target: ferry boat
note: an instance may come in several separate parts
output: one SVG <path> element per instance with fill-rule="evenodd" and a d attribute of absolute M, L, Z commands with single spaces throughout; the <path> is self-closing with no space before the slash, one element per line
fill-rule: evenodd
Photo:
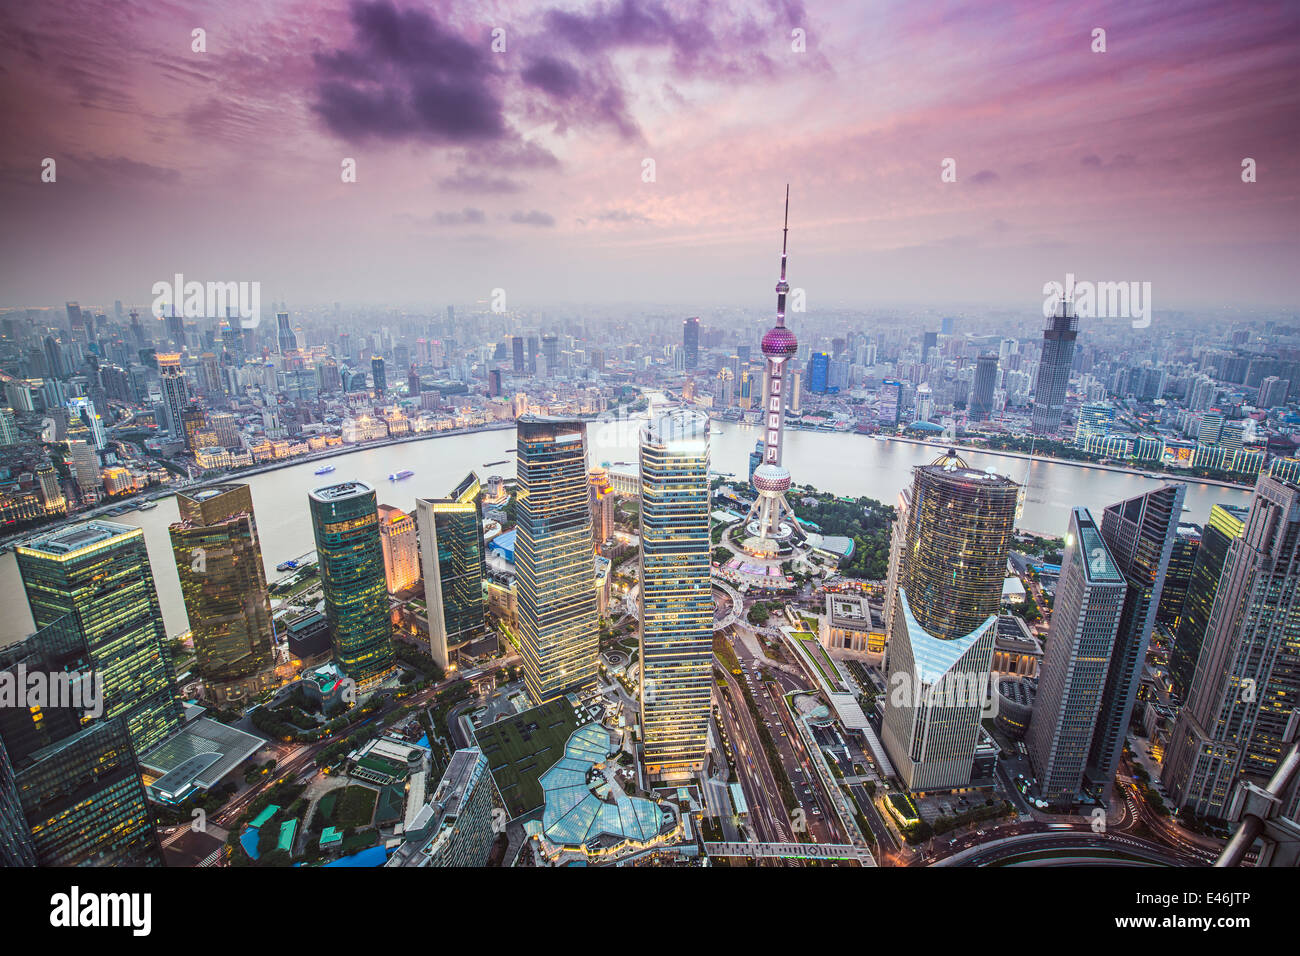
<path fill-rule="evenodd" d="M 402 480 L 411 477 L 415 474 L 414 471 L 408 469 L 404 469 L 388 476 L 389 480 L 396 481 Z"/>
<path fill-rule="evenodd" d="M 156 503 L 152 501 L 146 501 L 137 506 L 137 511 L 145 511 L 153 509 L 157 507 Z"/>
<path fill-rule="evenodd" d="M 331 465 L 326 465 L 315 470 L 314 474 L 321 475 L 331 473 L 335 471 L 335 467 Z"/>
<path fill-rule="evenodd" d="M 491 467 L 496 465 L 508 463 L 508 460 L 498 460 L 495 461 L 484 463 L 483 467 Z"/>

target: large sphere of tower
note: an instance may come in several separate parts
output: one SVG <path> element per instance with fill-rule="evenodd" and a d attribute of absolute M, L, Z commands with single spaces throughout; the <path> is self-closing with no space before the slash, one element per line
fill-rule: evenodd
<path fill-rule="evenodd" d="M 783 326 L 777 326 L 770 329 L 764 336 L 761 342 L 761 351 L 765 356 L 773 358 L 787 358 L 796 354 L 798 345 L 796 337 L 792 331 Z"/>

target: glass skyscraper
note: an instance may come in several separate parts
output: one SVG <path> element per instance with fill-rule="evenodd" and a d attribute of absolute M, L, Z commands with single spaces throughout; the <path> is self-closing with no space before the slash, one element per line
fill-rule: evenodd
<path fill-rule="evenodd" d="M 1170 656 L 1169 670 L 1173 690 L 1180 700 L 1186 702 L 1218 589 L 1229 547 L 1243 532 L 1248 509 L 1240 506 L 1215 504 L 1203 529 Z"/>
<path fill-rule="evenodd" d="M 272 663 L 273 635 L 269 596 L 249 485 L 225 484 L 176 493 L 180 521 L 169 526 L 176 567 L 191 626 L 198 674 L 213 687 L 215 696 L 228 702 L 246 697 L 238 682 L 261 672 Z"/>
<path fill-rule="evenodd" d="M 519 640 L 526 685 L 535 705 L 567 692 L 595 689 L 599 642 L 597 600 L 593 579 L 593 535 L 587 488 L 586 427 L 583 421 L 527 415 L 517 420 L 517 526 L 516 557 Z"/>
<path fill-rule="evenodd" d="M 1072 509 L 1048 639 L 1026 741 L 1042 799 L 1053 805 L 1072 805 L 1080 793 L 1109 663 L 1128 587 L 1087 508 Z"/>
<path fill-rule="evenodd" d="M 450 665 L 450 651 L 485 632 L 486 606 L 484 591 L 485 561 L 481 508 L 481 488 L 477 476 L 472 472 L 444 499 L 416 499 L 426 606 L 428 615 L 431 655 L 444 670 Z"/>
<path fill-rule="evenodd" d="M 64 681 L 57 698 L 38 705 L 0 708 L 0 862 L 32 856 L 41 866 L 156 866 L 162 861 L 127 721 L 128 713 L 110 697 L 109 684 L 120 685 L 113 670 L 93 658 L 78 618 L 70 614 L 50 622 L 24 641 L 0 649 L 0 671 L 7 671 L 6 680 L 24 683 L 32 674 L 56 675 Z M 97 716 L 87 695 L 96 679 L 103 679 L 103 712 Z M 21 824 L 15 817 L 14 796 Z"/>
<path fill-rule="evenodd" d="M 346 675 L 364 689 L 394 673 L 395 667 L 391 622 L 375 489 L 365 483 L 353 481 L 318 488 L 308 494 L 327 616 L 338 663 Z"/>
<path fill-rule="evenodd" d="M 891 608 L 892 626 L 886 669 L 888 686 L 881 740 L 905 785 L 912 791 L 950 790 L 970 784 L 989 675 L 1008 552 L 1012 541 L 1019 487 L 1013 480 L 990 471 L 974 471 L 952 451 L 933 463 L 916 469 L 907 505 L 905 538 L 893 555 L 898 564 L 888 574 L 899 585 Z"/>
<path fill-rule="evenodd" d="M 29 539 L 14 550 L 35 625 L 40 630 L 61 621 L 74 628 L 82 641 L 87 667 L 103 677 L 105 717 L 123 717 L 136 751 L 142 755 L 181 728 L 183 710 L 173 688 L 174 674 L 167 648 L 163 621 L 142 529 L 100 520 L 91 520 Z"/>
<path fill-rule="evenodd" d="M 646 770 L 651 773 L 694 772 L 703 769 L 711 705 L 713 613 L 711 563 L 709 460 L 709 418 L 701 412 L 678 408 L 651 420 L 642 430 L 640 445 L 641 504 L 640 610 L 641 722 Z"/>
<path fill-rule="evenodd" d="M 1039 435 L 1052 435 L 1060 428 L 1078 331 L 1078 320 L 1070 304 L 1062 299 L 1044 330 L 1042 353 L 1035 390 L 1032 414 L 1032 431 Z"/>

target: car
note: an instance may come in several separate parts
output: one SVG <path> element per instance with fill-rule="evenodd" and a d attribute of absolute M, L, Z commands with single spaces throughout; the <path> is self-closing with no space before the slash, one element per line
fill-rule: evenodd
<path fill-rule="evenodd" d="M 958 839 L 954 837 L 947 842 L 951 846 L 956 844 Z"/>
<path fill-rule="evenodd" d="M 986 835 L 986 831 L 985 831 L 981 829 L 977 831 L 977 836 L 981 836 L 981 837 Z"/>
<path fill-rule="evenodd" d="M 812 809 L 812 813 L 815 815 L 820 815 L 821 813 L 819 807 L 815 806 Z"/>

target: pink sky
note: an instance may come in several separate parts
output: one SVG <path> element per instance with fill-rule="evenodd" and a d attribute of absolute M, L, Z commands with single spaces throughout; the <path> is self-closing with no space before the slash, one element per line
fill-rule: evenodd
<path fill-rule="evenodd" d="M 0 150 L 3 306 L 112 302 L 147 305 L 151 283 L 182 271 L 189 279 L 261 281 L 264 301 L 442 304 L 479 300 L 504 287 L 514 309 L 566 302 L 769 303 L 785 182 L 791 182 L 791 284 L 806 289 L 810 306 L 974 302 L 1039 308 L 1043 282 L 1079 278 L 1152 281 L 1157 307 L 1289 304 L 1299 248 L 1300 7 L 1284 3 L 890 3 L 878 5 L 786 2 L 404 3 L 389 0 L 150 2 L 48 0 L 0 11 L 0 98 L 7 124 Z M 1241 183 L 1242 158 L 1258 161 L 1258 183 Z M 42 158 L 57 160 L 57 183 L 40 182 Z M 358 182 L 340 182 L 343 158 L 357 160 Z M 958 182 L 939 181 L 943 158 L 956 159 Z M 1091 52 L 1093 28 L 1107 30 L 1107 53 Z M 206 29 L 207 52 L 191 51 L 193 28 Z M 493 28 L 505 30 L 506 52 L 491 51 Z M 793 28 L 806 32 L 806 53 L 791 50 Z M 655 160 L 656 181 L 642 182 L 644 159 Z"/>

